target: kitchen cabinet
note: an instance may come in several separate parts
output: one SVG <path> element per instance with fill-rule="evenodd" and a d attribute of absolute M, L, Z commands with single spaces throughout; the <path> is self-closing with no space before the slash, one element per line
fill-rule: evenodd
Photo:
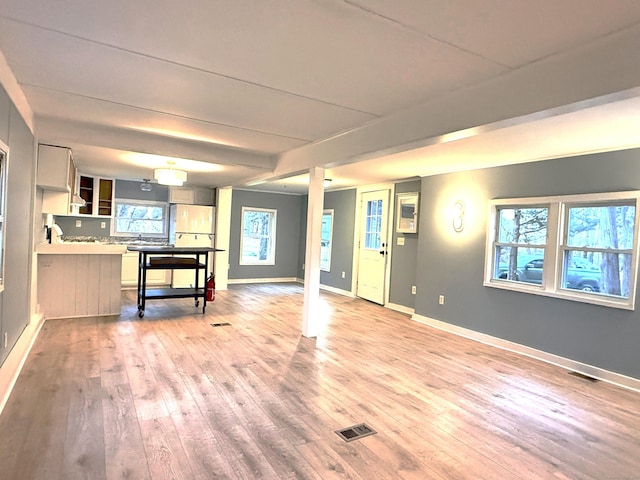
<path fill-rule="evenodd" d="M 115 183 L 113 179 L 103 178 L 85 175 L 79 175 L 78 184 L 78 194 L 85 200 L 86 205 L 79 208 L 78 214 L 82 214 L 100 216 L 112 216 L 113 210 L 113 195 Z"/>
<path fill-rule="evenodd" d="M 38 144 L 38 151 L 37 172 L 36 185 L 46 190 L 60 191 L 70 193 L 74 191 L 75 174 L 76 174 L 71 150 L 69 148 L 42 144 Z"/>
<path fill-rule="evenodd" d="M 121 306 L 120 280 L 121 276 L 121 253 L 93 254 L 48 254 L 38 253 L 38 301 L 46 319 L 61 318 L 84 317 L 102 315 L 119 315 Z"/>
<path fill-rule="evenodd" d="M 134 287 L 137 285 L 138 271 L 138 263 L 139 257 L 137 252 L 128 252 L 122 255 L 122 266 L 121 287 Z M 167 285 L 171 284 L 171 270 L 150 270 L 147 275 L 147 284 L 152 285 Z"/>
<path fill-rule="evenodd" d="M 169 203 L 193 205 L 202 205 L 209 206 L 213 205 L 214 195 L 214 189 L 203 187 L 173 186 L 169 186 Z"/>
<path fill-rule="evenodd" d="M 197 205 L 212 206 L 214 203 L 214 190 L 210 188 L 194 188 L 194 204 Z"/>
<path fill-rule="evenodd" d="M 44 190 L 43 195 L 42 212 L 55 215 L 66 215 L 70 214 L 70 192 L 65 192 L 50 190 Z"/>

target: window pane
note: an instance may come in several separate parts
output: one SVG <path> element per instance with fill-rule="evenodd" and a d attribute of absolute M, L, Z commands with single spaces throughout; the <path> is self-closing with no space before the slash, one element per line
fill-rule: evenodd
<path fill-rule="evenodd" d="M 331 253 L 332 228 L 333 220 L 333 210 L 328 210 L 327 213 L 324 213 L 322 218 L 321 237 L 321 249 L 320 268 L 326 271 L 330 271 Z"/>
<path fill-rule="evenodd" d="M 562 282 L 562 288 L 582 290 L 586 292 L 599 292 L 602 283 L 601 276 L 600 263 L 602 255 L 598 253 L 582 251 L 567 251 L 565 254 Z"/>
<path fill-rule="evenodd" d="M 548 208 L 504 208 L 499 210 L 498 227 L 498 241 L 501 243 L 526 244 L 533 244 L 542 245 L 546 244 Z"/>
<path fill-rule="evenodd" d="M 240 262 L 242 264 L 258 264 L 263 263 L 270 264 L 274 264 L 274 255 L 273 234 L 275 230 L 275 211 L 267 210 L 256 210 L 248 209 L 243 209 L 242 226 L 242 248 Z"/>
<path fill-rule="evenodd" d="M 496 260 L 495 265 L 494 278 L 534 284 L 542 284 L 544 256 L 545 250 L 541 248 L 517 247 L 512 247 L 498 246 L 496 249 Z"/>
<path fill-rule="evenodd" d="M 380 249 L 381 244 L 380 235 L 382 227 L 382 200 L 367 201 L 367 217 L 365 220 L 365 243 L 364 248 L 369 249 Z"/>
<path fill-rule="evenodd" d="M 632 258 L 630 254 L 611 252 L 594 252 L 577 250 L 579 251 L 566 251 L 565 256 L 562 283 L 563 288 L 575 289 L 587 292 L 593 292 L 625 298 L 629 298 L 630 284 L 632 274 Z"/>
<path fill-rule="evenodd" d="M 117 201 L 115 212 L 115 233 L 122 234 L 149 235 L 166 235 L 166 205 L 152 205 L 141 203 L 136 203 Z"/>
<path fill-rule="evenodd" d="M 569 208 L 568 223 L 568 234 L 567 243 L 568 247 L 593 248 L 633 249 L 634 224 L 635 218 L 635 207 L 631 205 L 618 206 L 580 207 Z"/>

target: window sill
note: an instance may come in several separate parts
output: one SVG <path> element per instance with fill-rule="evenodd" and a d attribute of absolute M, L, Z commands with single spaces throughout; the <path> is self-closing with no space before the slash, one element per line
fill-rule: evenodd
<path fill-rule="evenodd" d="M 500 280 L 483 281 L 483 285 L 487 287 L 555 298 L 613 308 L 635 311 L 635 300 L 634 296 L 628 299 L 620 299 L 602 294 L 593 293 L 587 294 L 580 293 L 578 290 L 562 289 L 558 290 L 546 290 L 543 286 Z"/>

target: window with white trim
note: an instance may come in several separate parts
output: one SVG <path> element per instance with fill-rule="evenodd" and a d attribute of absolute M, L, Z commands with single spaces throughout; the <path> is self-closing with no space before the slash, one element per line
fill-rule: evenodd
<path fill-rule="evenodd" d="M 168 204 L 163 202 L 154 202 L 138 200 L 124 199 L 115 199 L 115 213 L 112 224 L 112 235 L 121 236 L 168 237 Z"/>
<path fill-rule="evenodd" d="M 536 198 L 494 200 L 490 202 L 491 217 L 488 230 L 484 285 L 493 287 L 513 290 L 626 309 L 634 309 L 637 274 L 638 223 L 636 214 L 640 192 L 617 192 L 612 193 Z"/>
<path fill-rule="evenodd" d="M 320 270 L 325 271 L 330 271 L 333 224 L 334 210 L 332 209 L 328 209 L 323 211 L 321 230 L 321 247 Z"/>
<path fill-rule="evenodd" d="M 242 207 L 242 214 L 240 256 L 240 265 L 275 265 L 275 260 L 276 210 L 248 207 Z"/>

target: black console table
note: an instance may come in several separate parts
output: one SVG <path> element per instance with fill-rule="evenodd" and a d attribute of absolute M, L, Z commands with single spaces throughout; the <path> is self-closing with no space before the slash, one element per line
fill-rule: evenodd
<path fill-rule="evenodd" d="M 126 250 L 139 252 L 138 267 L 137 296 L 138 315 L 141 319 L 144 315 L 146 300 L 176 298 L 194 298 L 195 307 L 199 307 L 202 298 L 202 313 L 205 314 L 206 302 L 206 279 L 204 285 L 199 285 L 200 270 L 205 270 L 205 277 L 209 267 L 208 262 L 208 253 L 222 251 L 211 247 L 179 247 L 157 246 L 128 246 Z M 194 288 L 159 288 L 147 289 L 146 282 L 147 270 L 172 270 L 181 269 L 193 270 L 195 277 Z"/>

